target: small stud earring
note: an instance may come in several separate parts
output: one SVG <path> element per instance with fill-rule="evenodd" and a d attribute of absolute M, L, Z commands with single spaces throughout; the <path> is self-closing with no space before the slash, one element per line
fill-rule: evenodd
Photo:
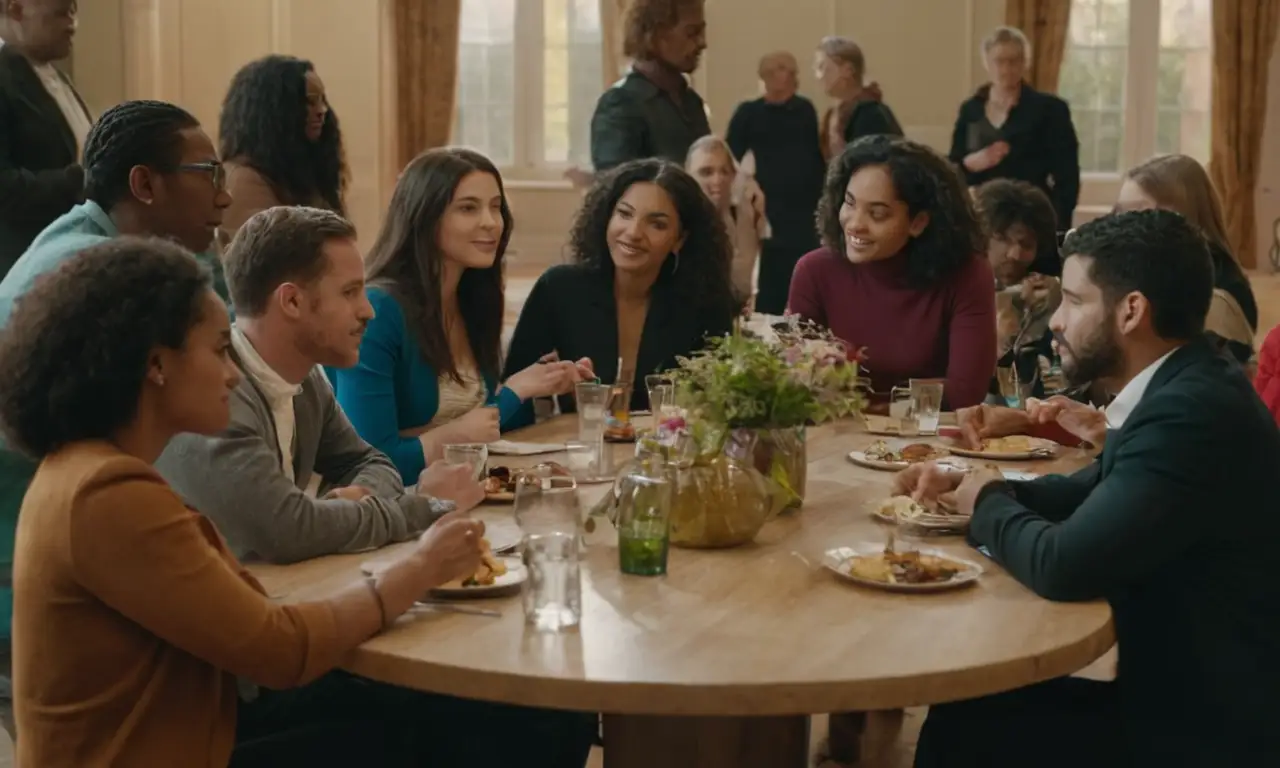
<path fill-rule="evenodd" d="M 155 383 L 159 386 L 163 387 L 165 384 L 165 378 L 163 374 L 157 374 L 155 378 Z"/>

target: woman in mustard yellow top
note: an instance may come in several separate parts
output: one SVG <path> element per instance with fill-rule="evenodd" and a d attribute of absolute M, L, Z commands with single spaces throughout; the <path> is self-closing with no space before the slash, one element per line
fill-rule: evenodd
<path fill-rule="evenodd" d="M 41 461 L 19 515 L 14 573 L 14 703 L 18 726 L 17 763 L 34 768 L 86 768 L 90 766 L 479 765 L 500 763 L 497 744 L 516 744 L 524 765 L 581 767 L 589 748 L 594 718 L 469 702 L 394 688 L 331 671 L 347 653 L 403 613 L 429 588 L 472 572 L 478 565 L 483 525 L 459 515 L 445 516 L 411 550 L 378 578 L 358 581 L 327 599 L 282 606 L 268 599 L 259 583 L 234 560 L 212 523 L 184 505 L 151 466 L 172 436 L 181 432 L 218 433 L 229 423 L 228 395 L 240 376 L 229 357 L 229 318 L 202 268 L 184 249 L 162 241 L 123 238 L 86 250 L 21 298 L 0 343 L 0 416 L 10 443 Z"/>

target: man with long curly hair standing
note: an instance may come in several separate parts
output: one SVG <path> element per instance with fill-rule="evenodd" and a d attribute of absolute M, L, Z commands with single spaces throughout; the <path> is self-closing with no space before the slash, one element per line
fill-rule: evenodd
<path fill-rule="evenodd" d="M 627 74 L 604 93 L 599 100 L 591 124 L 591 157 L 596 172 L 603 172 L 628 161 L 658 157 L 682 165 L 693 142 L 711 133 L 704 101 L 690 86 L 687 77 L 697 69 L 702 52 L 706 49 L 706 25 L 703 0 L 631 0 L 624 16 L 624 54 L 633 60 Z"/>

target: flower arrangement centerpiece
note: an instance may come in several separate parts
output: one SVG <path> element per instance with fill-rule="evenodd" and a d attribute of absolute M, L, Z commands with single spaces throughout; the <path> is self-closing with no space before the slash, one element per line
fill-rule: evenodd
<path fill-rule="evenodd" d="M 687 358 L 679 358 L 679 365 L 671 374 L 676 386 L 676 402 L 686 410 L 689 424 L 702 427 L 704 442 L 720 440 L 719 448 L 728 456 L 747 462 L 786 491 L 789 507 L 800 507 L 804 494 L 806 469 L 805 426 L 860 413 L 866 405 L 864 380 L 859 377 L 860 351 L 850 355 L 850 349 L 827 329 L 792 315 L 771 326 L 769 335 L 738 330 L 723 337 L 710 339 L 705 349 Z"/>

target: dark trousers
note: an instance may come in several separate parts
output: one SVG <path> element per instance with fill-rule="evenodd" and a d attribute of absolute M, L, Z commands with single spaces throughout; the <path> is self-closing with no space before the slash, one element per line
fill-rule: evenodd
<path fill-rule="evenodd" d="M 1115 684 L 1077 678 L 1061 678 L 991 696 L 930 707 L 918 741 L 915 768 L 1103 768 L 1128 765 Z"/>
<path fill-rule="evenodd" d="M 775 243 L 772 239 L 762 240 L 759 268 L 755 311 L 766 314 L 782 315 L 786 307 L 791 279 L 796 263 L 803 255 L 816 247 L 816 245 Z"/>
<path fill-rule="evenodd" d="M 300 689 L 285 691 L 262 690 L 257 700 L 240 703 L 232 768 L 275 768 L 288 765 L 388 768 L 518 765 L 530 768 L 583 768 L 597 732 L 598 718 L 593 714 L 532 709 L 467 700 L 403 689 L 335 671 Z"/>

